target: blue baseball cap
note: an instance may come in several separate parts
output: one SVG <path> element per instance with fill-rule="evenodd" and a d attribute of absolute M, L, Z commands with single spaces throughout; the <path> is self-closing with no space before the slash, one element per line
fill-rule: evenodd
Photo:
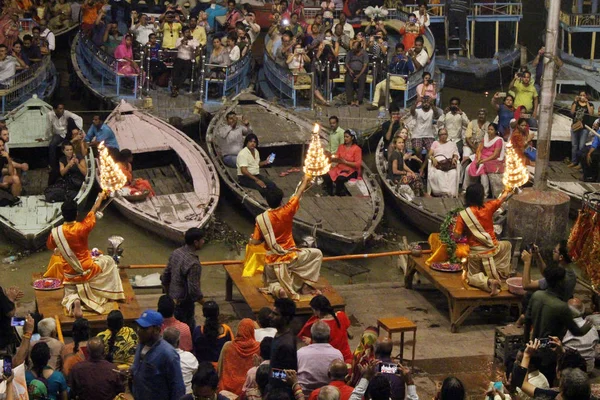
<path fill-rule="evenodd" d="M 159 312 L 152 310 L 146 310 L 141 314 L 140 318 L 136 320 L 136 323 L 143 328 L 147 328 L 153 326 L 161 326 L 163 323 L 163 316 Z"/>

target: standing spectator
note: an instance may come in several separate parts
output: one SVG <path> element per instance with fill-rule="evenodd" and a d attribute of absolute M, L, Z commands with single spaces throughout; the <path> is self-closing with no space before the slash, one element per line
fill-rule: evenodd
<path fill-rule="evenodd" d="M 29 385 L 33 379 L 41 380 L 45 383 L 48 390 L 48 396 L 49 400 L 68 400 L 68 386 L 63 374 L 50 366 L 49 361 L 51 357 L 50 353 L 50 349 L 46 343 L 42 342 L 38 342 L 32 347 L 30 357 L 32 364 L 31 369 L 25 372 L 26 383 Z"/>
<path fill-rule="evenodd" d="M 180 360 L 180 364 L 183 380 L 185 387 L 185 393 L 192 393 L 192 388 L 191 383 L 193 375 L 195 374 L 198 368 L 198 361 L 194 355 L 188 351 L 183 350 L 180 345 L 180 331 L 175 327 L 170 327 L 162 332 L 163 339 L 173 347 L 179 356 Z"/>
<path fill-rule="evenodd" d="M 23 47 L 22 42 L 18 41 L 17 42 L 13 44 L 12 51 L 11 53 L 12 57 L 16 58 L 19 65 L 17 66 L 16 71 L 20 71 L 24 69 L 26 69 L 32 64 L 30 60 L 28 59 L 27 54 L 23 52 Z M 21 67 L 21 63 L 25 64 L 26 66 L 25 68 Z"/>
<path fill-rule="evenodd" d="M 46 20 L 40 20 L 39 24 L 40 28 L 40 37 L 46 41 L 48 45 L 48 50 L 51 52 L 55 50 L 55 36 L 53 32 L 46 26 Z"/>
<path fill-rule="evenodd" d="M 175 305 L 173 299 L 166 295 L 163 295 L 159 298 L 157 310 L 163 317 L 164 321 L 161 327 L 161 334 L 168 328 L 173 328 L 179 331 L 180 335 L 178 338 L 179 342 L 178 347 L 185 351 L 189 352 L 193 350 L 190 327 L 186 324 L 178 320 L 174 317 Z"/>
<path fill-rule="evenodd" d="M 346 98 L 347 104 L 349 105 L 358 107 L 363 101 L 369 60 L 368 55 L 362 46 L 361 42 L 357 41 L 352 44 L 352 50 L 347 55 L 345 60 L 346 70 L 345 78 Z M 357 99 L 354 101 L 354 83 L 358 83 L 358 88 Z"/>
<path fill-rule="evenodd" d="M 92 124 L 89 129 L 85 137 L 85 141 L 89 143 L 94 147 L 97 147 L 102 141 L 109 151 L 113 150 L 112 151 L 113 153 L 119 151 L 119 146 L 116 137 L 114 133 L 110 127 L 104 123 L 104 121 L 100 115 L 97 114 L 93 116 Z"/>
<path fill-rule="evenodd" d="M 348 36 L 351 40 L 354 39 L 355 33 L 353 26 L 347 22 L 347 18 L 346 14 L 342 12 L 339 16 L 339 24 L 342 25 L 343 29 L 343 33 Z"/>
<path fill-rule="evenodd" d="M 382 363 L 391 364 L 396 364 L 392 359 L 393 342 L 387 337 L 380 337 L 377 341 L 375 349 L 375 358 Z M 392 400 L 405 400 L 405 382 L 402 375 L 386 373 L 382 375 L 388 379 L 391 391 L 390 398 Z"/>
<path fill-rule="evenodd" d="M 298 380 L 304 392 L 305 396 L 309 396 L 312 391 L 328 384 L 330 379 L 328 375 L 329 366 L 335 360 L 343 359 L 342 353 L 330 344 L 330 328 L 328 324 L 322 321 L 317 321 L 311 325 L 310 332 L 312 343 L 305 347 L 303 347 L 297 351 L 298 367 Z"/>
<path fill-rule="evenodd" d="M 329 367 L 328 374 L 330 380 L 328 386 L 337 388 L 340 395 L 339 400 L 349 400 L 354 388 L 346 383 L 346 378 L 348 374 L 348 367 L 346 363 L 340 359 L 331 362 Z M 318 388 L 311 393 L 308 400 L 317 400 L 322 389 Z"/>
<path fill-rule="evenodd" d="M 286 30 L 281 37 L 281 44 L 273 51 L 275 62 L 283 67 L 287 67 L 287 62 L 288 56 L 292 54 L 293 49 L 296 43 L 296 40 L 293 36 L 293 32 Z"/>
<path fill-rule="evenodd" d="M 582 151 L 581 158 L 582 156 L 581 164 L 583 168 L 583 178 L 585 182 L 597 182 L 599 178 L 600 162 L 600 151 L 596 151 L 600 144 L 600 136 L 594 135 L 592 142 L 587 151 L 585 149 Z M 597 125 L 598 120 L 594 123 L 594 127 L 598 126 Z"/>
<path fill-rule="evenodd" d="M 219 146 L 224 164 L 229 167 L 235 168 L 237 164 L 237 156 L 243 148 L 244 137 L 253 131 L 248 120 L 243 115 L 239 124 L 238 117 L 233 110 L 226 114 L 226 124 L 221 126 L 217 130 L 216 135 L 219 139 Z"/>
<path fill-rule="evenodd" d="M 226 15 L 228 9 L 219 4 L 217 4 L 216 0 L 210 0 L 210 5 L 208 9 L 206 9 L 206 13 L 207 21 L 209 27 L 209 31 L 214 31 L 216 26 L 216 17 Z"/>
<path fill-rule="evenodd" d="M 408 21 L 403 27 L 401 27 L 399 32 L 403 37 L 403 44 L 405 49 L 413 49 L 416 39 L 416 38 L 425 33 L 425 27 L 418 24 L 418 20 L 415 14 L 411 13 L 409 16 Z"/>
<path fill-rule="evenodd" d="M 467 30 L 467 18 L 472 9 L 471 0 L 446 0 L 446 13 L 448 20 L 448 33 L 451 37 L 455 37 L 455 29 L 458 28 L 460 44 L 462 49 L 466 50 Z"/>
<path fill-rule="evenodd" d="M 54 370 L 62 370 L 62 356 L 64 348 L 64 344 L 57 339 L 56 340 L 57 332 L 57 328 L 55 318 L 43 318 L 38 324 L 38 331 L 41 336 L 39 342 L 46 343 L 50 350 L 50 356 L 48 364 Z"/>
<path fill-rule="evenodd" d="M 423 36 L 417 36 L 414 42 L 414 48 L 407 48 L 407 53 L 409 57 L 412 61 L 414 66 L 415 71 L 419 71 L 425 67 L 429 61 L 430 56 L 429 55 L 424 47 L 424 40 Z"/>
<path fill-rule="evenodd" d="M 298 369 L 296 338 L 290 327 L 291 322 L 295 315 L 296 309 L 296 304 L 289 298 L 276 298 L 271 316 L 272 325 L 277 329 L 277 333 L 273 341 L 271 351 L 271 370 L 276 369 L 284 370 L 289 369 L 297 371 Z M 272 389 L 289 389 L 285 382 L 275 377 L 271 374 L 269 380 Z M 290 399 L 292 395 L 290 391 Z"/>
<path fill-rule="evenodd" d="M 336 349 L 342 353 L 343 360 L 349 364 L 352 364 L 352 354 L 348 340 L 350 335 L 348 331 L 351 324 L 349 319 L 344 311 L 335 312 L 329 300 L 324 295 L 317 295 L 311 299 L 310 304 L 314 314 L 305 324 L 297 336 L 309 345 L 314 339 L 311 334 L 312 330 L 312 325 L 319 321 L 326 323 L 330 327 L 329 343 Z"/>
<path fill-rule="evenodd" d="M 478 117 L 470 122 L 467 126 L 465 134 L 465 142 L 463 148 L 463 156 L 462 163 L 464 164 L 474 160 L 479 145 L 488 133 L 488 127 L 490 124 L 487 120 L 487 111 L 482 107 L 478 112 Z"/>
<path fill-rule="evenodd" d="M 255 341 L 262 342 L 264 338 L 269 337 L 273 338 L 277 332 L 277 329 L 271 326 L 270 313 L 271 315 L 271 309 L 267 307 L 262 307 L 257 316 L 257 321 L 259 328 L 255 328 L 254 333 Z"/>
<path fill-rule="evenodd" d="M 248 35 L 250 39 L 250 44 L 253 44 L 257 39 L 261 29 L 260 25 L 256 21 L 256 16 L 254 12 L 250 11 L 245 17 L 242 22 L 245 27 Z"/>
<path fill-rule="evenodd" d="M 596 329 L 590 329 L 584 336 L 575 336 L 569 330 L 562 340 L 563 346 L 578 351 L 581 356 L 586 360 L 587 366 L 587 371 L 593 371 L 597 354 L 596 347 L 600 340 Z M 578 298 L 571 298 L 567 303 L 573 317 L 574 322 L 580 327 L 584 326 L 585 321 L 583 317 L 585 311 L 585 307 L 582 301 Z"/>
<path fill-rule="evenodd" d="M 328 148 L 326 149 L 326 153 L 331 156 L 335 155 L 340 145 L 343 145 L 344 141 L 344 130 L 339 125 L 339 119 L 336 115 L 329 116 L 329 121 L 330 127 L 328 141 Z"/>
<path fill-rule="evenodd" d="M 209 400 L 207 399 L 216 400 L 228 400 L 228 398 L 218 392 L 217 390 L 219 379 L 216 371 L 210 362 L 201 362 L 198 367 L 197 371 L 192 378 L 192 394 L 187 394 L 179 400 Z"/>
<path fill-rule="evenodd" d="M 15 353 L 18 342 L 17 334 L 15 328 L 11 326 L 11 319 L 14 315 L 16 310 L 16 302 L 23 297 L 23 292 L 16 287 L 10 287 L 5 289 L 0 286 L 0 354 L 14 355 Z"/>
<path fill-rule="evenodd" d="M 206 46 L 207 42 L 207 34 L 204 26 L 199 26 L 198 21 L 196 17 L 191 17 L 189 20 L 189 27 L 193 38 L 202 46 Z"/>
<path fill-rule="evenodd" d="M 189 78 L 193 80 L 192 71 L 193 61 L 195 58 L 196 49 L 201 45 L 197 40 L 193 38 L 191 31 L 189 27 L 184 27 L 182 30 L 183 37 L 176 39 L 177 56 L 174 62 L 172 75 L 173 79 L 173 85 L 171 93 L 171 97 L 178 97 L 180 86 Z"/>
<path fill-rule="evenodd" d="M 424 0 L 420 2 L 418 10 L 415 11 L 414 14 L 416 16 L 418 24 L 425 27 L 429 27 L 431 22 L 427 11 L 427 2 Z"/>
<path fill-rule="evenodd" d="M 149 35 L 157 32 L 156 23 L 153 19 L 148 24 L 148 16 L 145 14 L 141 14 L 138 21 L 130 31 L 135 35 L 136 42 L 143 46 L 149 41 Z"/>
<path fill-rule="evenodd" d="M 437 119 L 439 114 L 437 108 L 432 106 L 431 101 L 428 97 L 422 98 L 419 95 L 411 107 L 410 112 L 415 120 L 415 125 L 412 131 L 411 143 L 416 155 L 421 158 L 422 150 L 425 149 L 428 153 L 433 143 L 435 135 L 435 130 L 433 124 L 433 119 Z M 427 163 L 423 162 L 421 169 L 422 176 Z M 423 103 L 420 109 L 416 107 L 419 102 Z"/>
<path fill-rule="evenodd" d="M 90 0 L 86 0 L 81 8 L 81 20 L 82 22 L 81 27 L 82 31 L 88 34 L 92 32 L 91 31 L 100 11 L 104 5 L 103 1 Z"/>
<path fill-rule="evenodd" d="M 529 126 L 534 128 L 537 127 L 537 120 L 538 99 L 539 101 L 538 93 L 534 85 L 531 81 L 531 73 L 527 71 L 516 73 L 509 87 L 515 93 L 514 106 L 517 109 L 522 106 L 525 108 L 526 113 L 530 115 L 528 122 Z"/>
<path fill-rule="evenodd" d="M 333 39 L 338 45 L 338 56 L 344 59 L 351 47 L 351 40 L 348 35 L 344 32 L 342 24 L 338 24 L 334 26 Z"/>
<path fill-rule="evenodd" d="M 439 123 L 445 127 L 448 133 L 448 140 L 455 143 L 462 158 L 464 142 L 463 144 L 464 131 L 468 124 L 469 120 L 466 114 L 460 108 L 461 100 L 457 97 L 452 97 L 450 100 L 450 105 L 444 110 L 444 114 L 439 118 Z"/>
<path fill-rule="evenodd" d="M 228 10 L 225 16 L 225 20 L 224 27 L 226 30 L 230 32 L 235 30 L 235 25 L 238 20 L 243 20 L 243 16 L 240 11 L 236 8 L 236 4 L 235 0 L 227 0 L 227 6 Z"/>
<path fill-rule="evenodd" d="M 586 91 L 580 91 L 578 96 L 576 96 L 574 101 L 571 106 L 572 125 L 571 128 L 571 163 L 568 167 L 576 167 L 579 163 L 577 156 L 579 151 L 581 151 L 586 145 L 588 134 L 588 130 L 585 126 L 585 115 L 587 114 L 591 116 L 594 112 L 594 105 L 588 101 Z"/>
<path fill-rule="evenodd" d="M 431 73 L 425 71 L 422 73 L 423 83 L 417 85 L 416 94 L 422 98 L 428 96 L 434 103 L 437 98 L 437 94 L 436 85 L 435 81 L 431 78 Z"/>
<path fill-rule="evenodd" d="M 104 359 L 104 344 L 100 338 L 94 337 L 88 341 L 87 347 L 88 359 L 85 359 L 73 367 L 69 376 L 69 386 L 71 390 L 71 398 L 75 399 L 98 400 L 114 399 L 119 393 L 126 391 L 119 375 L 115 370 L 115 365 L 109 362 Z"/>
<path fill-rule="evenodd" d="M 178 400 L 185 394 L 185 390 L 180 363 L 180 358 L 174 348 L 160 337 L 160 328 L 163 322 L 163 318 L 158 312 L 146 309 L 136 321 L 139 327 L 138 331 L 140 344 L 136 352 L 134 363 L 131 369 L 132 377 L 132 393 L 135 399 Z"/>
<path fill-rule="evenodd" d="M 195 302 L 203 303 L 203 295 L 201 289 L 201 276 L 202 268 L 196 251 L 200 249 L 204 243 L 204 232 L 198 228 L 190 228 L 185 235 L 185 245 L 175 250 L 171 255 L 167 265 L 161 277 L 161 281 L 166 293 L 174 300 L 176 305 L 174 315 L 178 320 L 187 324 L 192 332 L 195 326 Z"/>
<path fill-rule="evenodd" d="M 510 135 L 511 129 L 510 122 L 514 117 L 515 110 L 514 103 L 514 98 L 511 94 L 507 94 L 505 98 L 500 103 L 500 93 L 498 92 L 494 94 L 494 95 L 491 101 L 492 106 L 497 110 L 498 116 L 498 130 L 500 135 L 507 141 Z"/>
<path fill-rule="evenodd" d="M 42 54 L 40 49 L 37 45 L 33 43 L 33 37 L 27 34 L 23 38 L 23 46 L 22 51 L 26 56 L 28 60 L 32 63 L 36 63 L 42 61 Z"/>
<path fill-rule="evenodd" d="M 103 36 L 103 45 L 105 52 L 112 56 L 115 56 L 115 58 L 119 58 L 115 54 L 116 48 L 122 43 L 123 39 L 123 35 L 121 35 L 118 29 L 118 25 L 115 23 L 108 24 Z"/>
<path fill-rule="evenodd" d="M 118 310 L 112 310 L 108 315 L 106 320 L 108 328 L 97 335 L 103 341 L 105 348 L 104 353 L 106 360 L 117 365 L 125 365 L 130 366 L 133 364 L 138 343 L 138 336 L 132 328 L 124 326 L 124 321 L 123 314 Z"/>
<path fill-rule="evenodd" d="M 181 24 L 175 20 L 175 14 L 171 11 L 169 11 L 164 14 L 164 19 L 160 28 L 160 30 L 162 33 L 162 49 L 175 49 L 177 46 L 177 39 L 179 39 L 181 32 L 183 28 Z"/>
<path fill-rule="evenodd" d="M 203 306 L 203 314 L 205 321 L 204 326 L 197 326 L 193 332 L 193 337 L 194 353 L 199 362 L 208 361 L 216 367 L 222 349 L 225 343 L 233 340 L 233 334 L 231 328 L 226 324 L 219 323 L 219 307 L 217 303 L 213 301 L 207 301 Z"/>
<path fill-rule="evenodd" d="M 224 344 L 219 358 L 217 371 L 220 379 L 219 387 L 219 391 L 225 390 L 236 394 L 241 395 L 244 383 L 247 373 L 254 365 L 254 358 L 260 354 L 260 343 L 254 339 L 254 323 L 251 319 L 245 318 L 241 320 L 234 340 Z"/>
<path fill-rule="evenodd" d="M 17 67 L 27 68 L 27 64 L 19 58 L 9 55 L 8 54 L 8 49 L 5 44 L 0 44 L 0 89 L 5 89 L 9 88 L 13 84 L 11 79 L 16 73 Z"/>

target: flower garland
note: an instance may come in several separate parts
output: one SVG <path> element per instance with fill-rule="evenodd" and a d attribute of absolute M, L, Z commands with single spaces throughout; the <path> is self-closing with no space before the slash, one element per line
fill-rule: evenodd
<path fill-rule="evenodd" d="M 456 224 L 456 219 L 458 215 L 465 208 L 456 208 L 448 213 L 445 218 L 441 225 L 440 230 L 440 239 L 442 243 L 446 245 L 448 256 L 449 254 L 449 263 L 459 263 L 460 261 L 455 254 L 457 246 L 457 243 L 463 242 L 462 238 L 457 238 L 454 234 L 454 228 Z"/>

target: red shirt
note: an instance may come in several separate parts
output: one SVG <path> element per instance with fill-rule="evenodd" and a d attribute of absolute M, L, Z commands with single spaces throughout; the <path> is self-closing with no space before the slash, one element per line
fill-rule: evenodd
<path fill-rule="evenodd" d="M 339 390 L 340 394 L 340 400 L 349 400 L 354 388 L 348 385 L 342 381 L 332 381 L 328 384 L 335 387 Z M 320 392 L 321 388 L 313 390 L 308 399 L 309 400 L 317 400 Z"/>
<path fill-rule="evenodd" d="M 339 350 L 342 354 L 346 363 L 351 364 L 353 359 L 353 356 L 348 342 L 347 331 L 351 324 L 346 314 L 342 311 L 337 311 L 336 316 L 340 324 L 339 327 L 335 319 L 327 320 L 321 320 L 324 322 L 330 327 L 330 337 L 329 344 L 333 347 Z M 307 337 L 311 338 L 311 328 L 314 323 L 320 319 L 313 315 L 305 324 L 298 334 L 298 338 Z"/>
<path fill-rule="evenodd" d="M 189 326 L 173 317 L 164 319 L 161 329 L 161 335 L 165 329 L 171 327 L 175 327 L 180 333 L 180 341 L 179 348 L 185 351 L 192 352 L 193 348 L 191 334 Z"/>

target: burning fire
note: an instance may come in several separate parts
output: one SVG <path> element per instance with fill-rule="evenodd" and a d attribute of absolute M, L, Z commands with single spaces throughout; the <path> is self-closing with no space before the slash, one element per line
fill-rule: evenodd
<path fill-rule="evenodd" d="M 305 174 L 315 177 L 324 175 L 328 173 L 330 169 L 330 163 L 328 157 L 325 156 L 320 140 L 319 132 L 320 128 L 318 124 L 315 124 L 312 135 L 310 144 L 307 152 L 303 170 Z"/>
<path fill-rule="evenodd" d="M 507 189 L 512 190 L 524 185 L 529 181 L 529 173 L 522 160 L 515 151 L 511 143 L 506 144 L 505 169 L 503 179 L 503 183 Z"/>
<path fill-rule="evenodd" d="M 110 155 L 107 149 L 102 141 L 98 147 L 100 163 L 99 171 L 100 175 L 100 185 L 103 190 L 109 192 L 116 192 L 125 186 L 127 182 L 127 178 L 117 164 Z"/>

